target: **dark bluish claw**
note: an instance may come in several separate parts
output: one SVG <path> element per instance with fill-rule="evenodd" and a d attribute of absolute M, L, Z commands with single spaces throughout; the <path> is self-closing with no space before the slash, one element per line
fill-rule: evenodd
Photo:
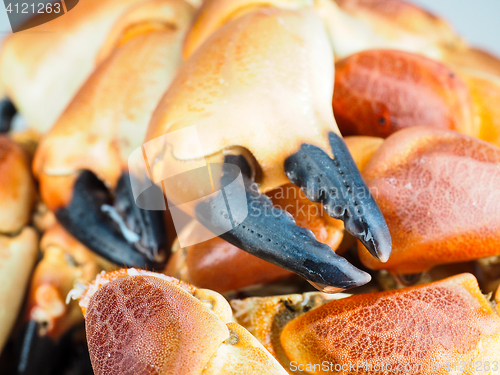
<path fill-rule="evenodd" d="M 8 99 L 3 99 L 5 100 L 0 101 L 0 134 L 9 132 L 11 128 L 12 120 L 15 115 L 18 112 L 12 102 Z"/>
<path fill-rule="evenodd" d="M 379 208 L 362 178 L 359 171 L 342 138 L 334 133 L 329 133 L 329 140 L 334 156 L 332 160 L 324 150 L 315 146 L 307 144 L 302 145 L 299 151 L 286 159 L 285 164 L 285 171 L 291 182 L 302 188 L 309 200 L 323 203 L 326 212 L 332 217 L 344 221 L 345 229 L 355 237 L 360 240 L 372 255 L 383 262 L 387 261 L 391 253 L 392 245 L 389 229 Z"/>
<path fill-rule="evenodd" d="M 15 342 L 9 363 L 6 370 L 8 375 L 50 375 L 65 374 L 69 373 L 77 375 L 89 375 L 93 374 L 88 351 L 86 344 L 80 337 L 80 333 L 84 328 L 81 324 L 71 327 L 58 338 L 54 337 L 50 334 L 44 333 L 45 329 L 42 323 L 32 320 L 28 320 L 21 328 L 18 338 Z"/>
<path fill-rule="evenodd" d="M 239 171 L 249 169 L 239 160 L 226 158 L 226 163 L 238 164 L 241 168 L 236 172 L 225 167 L 222 179 L 223 190 L 218 193 L 217 197 L 199 204 L 196 209 L 196 214 L 199 221 L 214 233 L 223 233 L 219 236 L 234 245 L 260 258 L 298 274 L 316 285 L 335 287 L 329 290 L 347 289 L 365 284 L 370 280 L 370 276 L 352 265 L 343 258 L 339 256 L 328 246 L 318 241 L 310 230 L 297 226 L 293 218 L 286 211 L 273 207 L 271 200 L 266 196 L 259 193 L 257 186 L 244 175 L 243 179 L 246 196 L 245 202 L 235 202 L 231 197 L 237 196 L 239 187 L 231 182 L 235 180 Z M 228 218 L 231 222 L 232 230 L 224 231 L 228 224 Z M 240 223 L 234 218 L 245 218 Z"/>
<path fill-rule="evenodd" d="M 52 374 L 57 363 L 58 353 L 60 348 L 56 341 L 48 335 L 39 333 L 45 329 L 38 321 L 30 320 L 24 324 L 20 333 L 20 341 L 17 342 L 14 349 L 14 359 L 12 362 L 11 374 L 22 375 L 48 375 Z"/>
<path fill-rule="evenodd" d="M 94 252 L 115 263 L 127 267 L 133 267 L 162 270 L 168 257 L 168 252 L 165 225 L 162 211 L 153 211 L 141 209 L 135 204 L 128 173 L 123 173 L 117 185 L 114 199 L 104 184 L 90 171 L 84 169 L 79 176 L 73 188 L 73 196 L 70 204 L 56 211 L 56 216 L 65 229 L 86 246 Z"/>

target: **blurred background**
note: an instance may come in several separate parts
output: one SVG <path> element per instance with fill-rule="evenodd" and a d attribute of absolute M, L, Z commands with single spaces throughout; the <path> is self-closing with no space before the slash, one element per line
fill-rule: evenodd
<path fill-rule="evenodd" d="M 406 0 L 421 6 L 430 11 L 448 20 L 459 33 L 462 36 L 473 45 L 487 50 L 500 56 L 500 0 Z M 9 21 L 6 16 L 4 2 L 0 0 L 0 39 L 2 39 L 10 29 Z M 50 0 L 39 0 L 42 2 L 47 2 Z"/>
<path fill-rule="evenodd" d="M 500 0 L 411 0 L 412 3 L 419 5 L 428 10 L 446 19 L 458 32 L 462 36 L 472 45 L 485 49 L 500 56 Z"/>

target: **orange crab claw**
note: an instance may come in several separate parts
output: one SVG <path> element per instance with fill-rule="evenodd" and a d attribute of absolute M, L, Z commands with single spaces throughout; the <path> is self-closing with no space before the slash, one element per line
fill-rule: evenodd
<path fill-rule="evenodd" d="M 474 134 L 471 101 L 468 88 L 455 72 L 443 64 L 420 55 L 394 50 L 368 50 L 348 57 L 336 63 L 335 84 L 333 107 L 336 120 L 343 135 L 362 135 L 386 137 L 398 130 L 403 128 L 422 125 L 456 130 L 469 134 Z"/>
<path fill-rule="evenodd" d="M 498 76 L 467 70 L 460 70 L 459 73 L 469 88 L 473 102 L 474 118 L 476 125 L 476 136 L 479 138 L 494 144 L 500 147 L 500 107 L 498 104 L 500 101 L 500 72 Z"/>
<path fill-rule="evenodd" d="M 360 245 L 360 256 L 363 263 L 373 269 L 386 269 L 395 274 L 408 274 L 421 272 L 439 264 L 466 261 L 499 254 L 500 238 L 500 210 L 497 187 L 500 182 L 500 149 L 486 142 L 449 130 L 416 127 L 399 131 L 388 138 L 365 167 L 363 174 L 387 221 L 393 242 L 393 254 L 386 264 L 370 259 L 367 251 Z"/>
<path fill-rule="evenodd" d="M 289 322 L 283 329 L 280 342 L 291 364 L 304 369 L 309 374 L 334 373 L 347 374 L 353 366 L 357 372 L 369 374 L 378 373 L 413 374 L 457 374 L 454 363 L 465 363 L 463 373 L 472 373 L 475 369 L 470 364 L 498 361 L 500 357 L 500 319 L 489 302 L 482 294 L 474 277 L 470 274 L 462 274 L 442 281 L 401 290 L 354 296 L 325 304 Z M 313 365 L 326 363 L 328 369 Z"/>
<path fill-rule="evenodd" d="M 40 243 L 43 256 L 35 268 L 32 277 L 20 333 L 16 337 L 12 365 L 16 367 L 16 373 L 29 374 L 47 374 L 52 372 L 53 368 L 57 363 L 63 337 L 74 327 L 83 322 L 83 317 L 77 303 L 66 304 L 66 296 L 72 288 L 75 282 L 88 283 L 104 268 L 109 268 L 110 264 L 99 258 L 68 234 L 60 225 L 56 224 L 44 234 Z"/>
<path fill-rule="evenodd" d="M 93 369 L 97 375 L 122 373 L 139 374 L 147 373 L 160 374 L 287 374 L 265 349 L 245 329 L 234 323 L 229 323 L 232 314 L 229 305 L 222 296 L 209 290 L 199 289 L 167 276 L 150 272 L 128 269 L 100 275 L 83 295 L 80 304 L 85 313 L 87 336 Z"/>
<path fill-rule="evenodd" d="M 142 178 L 128 168 L 127 161 L 134 148 L 140 144 L 155 106 L 175 75 L 181 59 L 180 48 L 194 11 L 189 4 L 181 0 L 150 0 L 125 12 L 112 28 L 100 51 L 101 64 L 90 76 L 65 111 L 40 144 L 34 159 L 33 169 L 40 182 L 40 189 L 43 200 L 55 213 L 59 221 L 67 230 L 87 247 L 117 264 L 159 269 L 164 267 L 168 256 L 167 239 L 162 211 L 143 210 L 136 205 L 131 184 L 131 175 L 138 179 Z"/>

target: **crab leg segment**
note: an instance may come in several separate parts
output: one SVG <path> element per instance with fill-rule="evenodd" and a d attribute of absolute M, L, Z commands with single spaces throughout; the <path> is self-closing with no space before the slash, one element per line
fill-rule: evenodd
<path fill-rule="evenodd" d="M 301 187 L 310 201 L 322 202 L 327 213 L 334 218 L 343 220 L 346 230 L 361 241 L 374 257 L 384 262 L 389 258 L 391 251 L 391 238 L 387 225 L 381 212 L 360 175 L 356 165 L 342 138 L 335 133 L 329 132 L 329 141 L 335 158 L 330 158 L 326 152 L 315 146 L 307 144 L 302 145 L 299 151 L 286 159 L 285 164 L 285 171 L 291 182 Z"/>
<path fill-rule="evenodd" d="M 74 186 L 73 196 L 70 204 L 56 211 L 57 218 L 73 236 L 100 255 L 118 264 L 133 265 L 138 267 L 157 268 L 166 260 L 167 254 L 161 249 L 166 249 L 166 240 L 164 231 L 162 211 L 141 210 L 135 203 L 130 184 L 129 173 L 123 173 L 117 185 L 114 202 L 107 188 L 91 171 L 85 170 L 79 176 Z"/>
<path fill-rule="evenodd" d="M 224 174 L 221 180 L 225 192 L 220 191 L 215 197 L 199 204 L 196 210 L 197 217 L 200 222 L 215 233 L 221 233 L 220 237 L 234 245 L 258 257 L 296 273 L 319 286 L 329 286 L 328 291 L 335 291 L 365 284 L 370 280 L 369 275 L 359 270 L 338 255 L 328 246 L 318 241 L 310 230 L 297 226 L 291 215 L 285 211 L 274 207 L 270 198 L 260 193 L 256 184 L 252 183 L 245 175 L 244 180 L 244 187 L 246 194 L 245 202 L 232 202 L 230 197 L 237 196 L 240 187 L 230 182 L 235 180 L 231 168 L 224 167 Z M 226 232 L 228 215 L 231 215 L 232 229 Z M 233 164 L 225 163 L 224 166 Z M 240 169 L 245 171 L 245 166 Z"/>
<path fill-rule="evenodd" d="M 12 120 L 17 111 L 15 107 L 12 102 L 8 99 L 3 99 L 5 100 L 0 101 L 0 134 L 9 132 L 11 125 Z"/>

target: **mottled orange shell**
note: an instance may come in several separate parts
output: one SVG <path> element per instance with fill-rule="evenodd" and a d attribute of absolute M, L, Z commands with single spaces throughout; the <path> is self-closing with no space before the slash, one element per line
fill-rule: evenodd
<path fill-rule="evenodd" d="M 87 338 L 93 369 L 96 374 L 199 374 L 215 352 L 217 348 L 228 336 L 228 331 L 224 322 L 194 297 L 174 284 L 153 276 L 131 276 L 114 280 L 100 287 L 91 298 L 86 313 L 86 322 Z"/>
<path fill-rule="evenodd" d="M 32 207 L 35 199 L 35 187 L 33 179 L 30 172 L 30 168 L 28 159 L 21 148 L 8 137 L 0 135 L 0 233 L 7 234 L 12 234 L 22 229 L 22 227 L 28 224 Z"/>
<path fill-rule="evenodd" d="M 475 278 L 470 274 L 462 274 L 442 281 L 406 289 L 355 296 L 328 303 L 293 320 L 286 325 L 281 335 L 281 343 L 290 361 L 303 365 L 328 363 L 346 365 L 347 371 L 338 371 L 339 374 L 357 373 L 362 374 L 387 373 L 382 371 L 368 371 L 366 366 L 392 366 L 393 371 L 388 373 L 415 374 L 449 374 L 457 372 L 431 366 L 462 361 L 498 361 L 500 357 L 500 319 L 479 289 Z M 349 372 L 349 363 L 355 366 L 360 362 L 365 362 L 365 367 Z M 398 365 L 421 365 L 420 369 L 413 367 L 396 370 Z M 316 374 L 331 373 L 317 368 L 307 373 Z M 468 374 L 473 371 L 463 371 Z"/>
<path fill-rule="evenodd" d="M 500 149 L 486 142 L 449 130 L 416 127 L 400 131 L 390 136 L 365 167 L 363 175 L 387 222 L 393 242 L 391 258 L 384 264 L 376 260 L 360 244 L 360 257 L 364 264 L 373 269 L 384 269 L 400 274 L 421 272 L 439 264 L 467 261 L 500 254 L 500 166 Z"/>
<path fill-rule="evenodd" d="M 500 147 L 500 75 L 497 76 L 469 71 L 459 71 L 462 77 L 469 88 L 473 102 L 474 118 L 477 124 L 477 137 L 494 144 Z"/>
<path fill-rule="evenodd" d="M 399 129 L 415 126 L 427 126 L 457 130 L 473 135 L 472 104 L 468 88 L 455 72 L 440 62 L 416 54 L 393 50 L 369 50 L 352 55 L 336 63 L 335 86 L 333 101 L 334 114 L 342 135 L 365 135 L 385 138 Z"/>

